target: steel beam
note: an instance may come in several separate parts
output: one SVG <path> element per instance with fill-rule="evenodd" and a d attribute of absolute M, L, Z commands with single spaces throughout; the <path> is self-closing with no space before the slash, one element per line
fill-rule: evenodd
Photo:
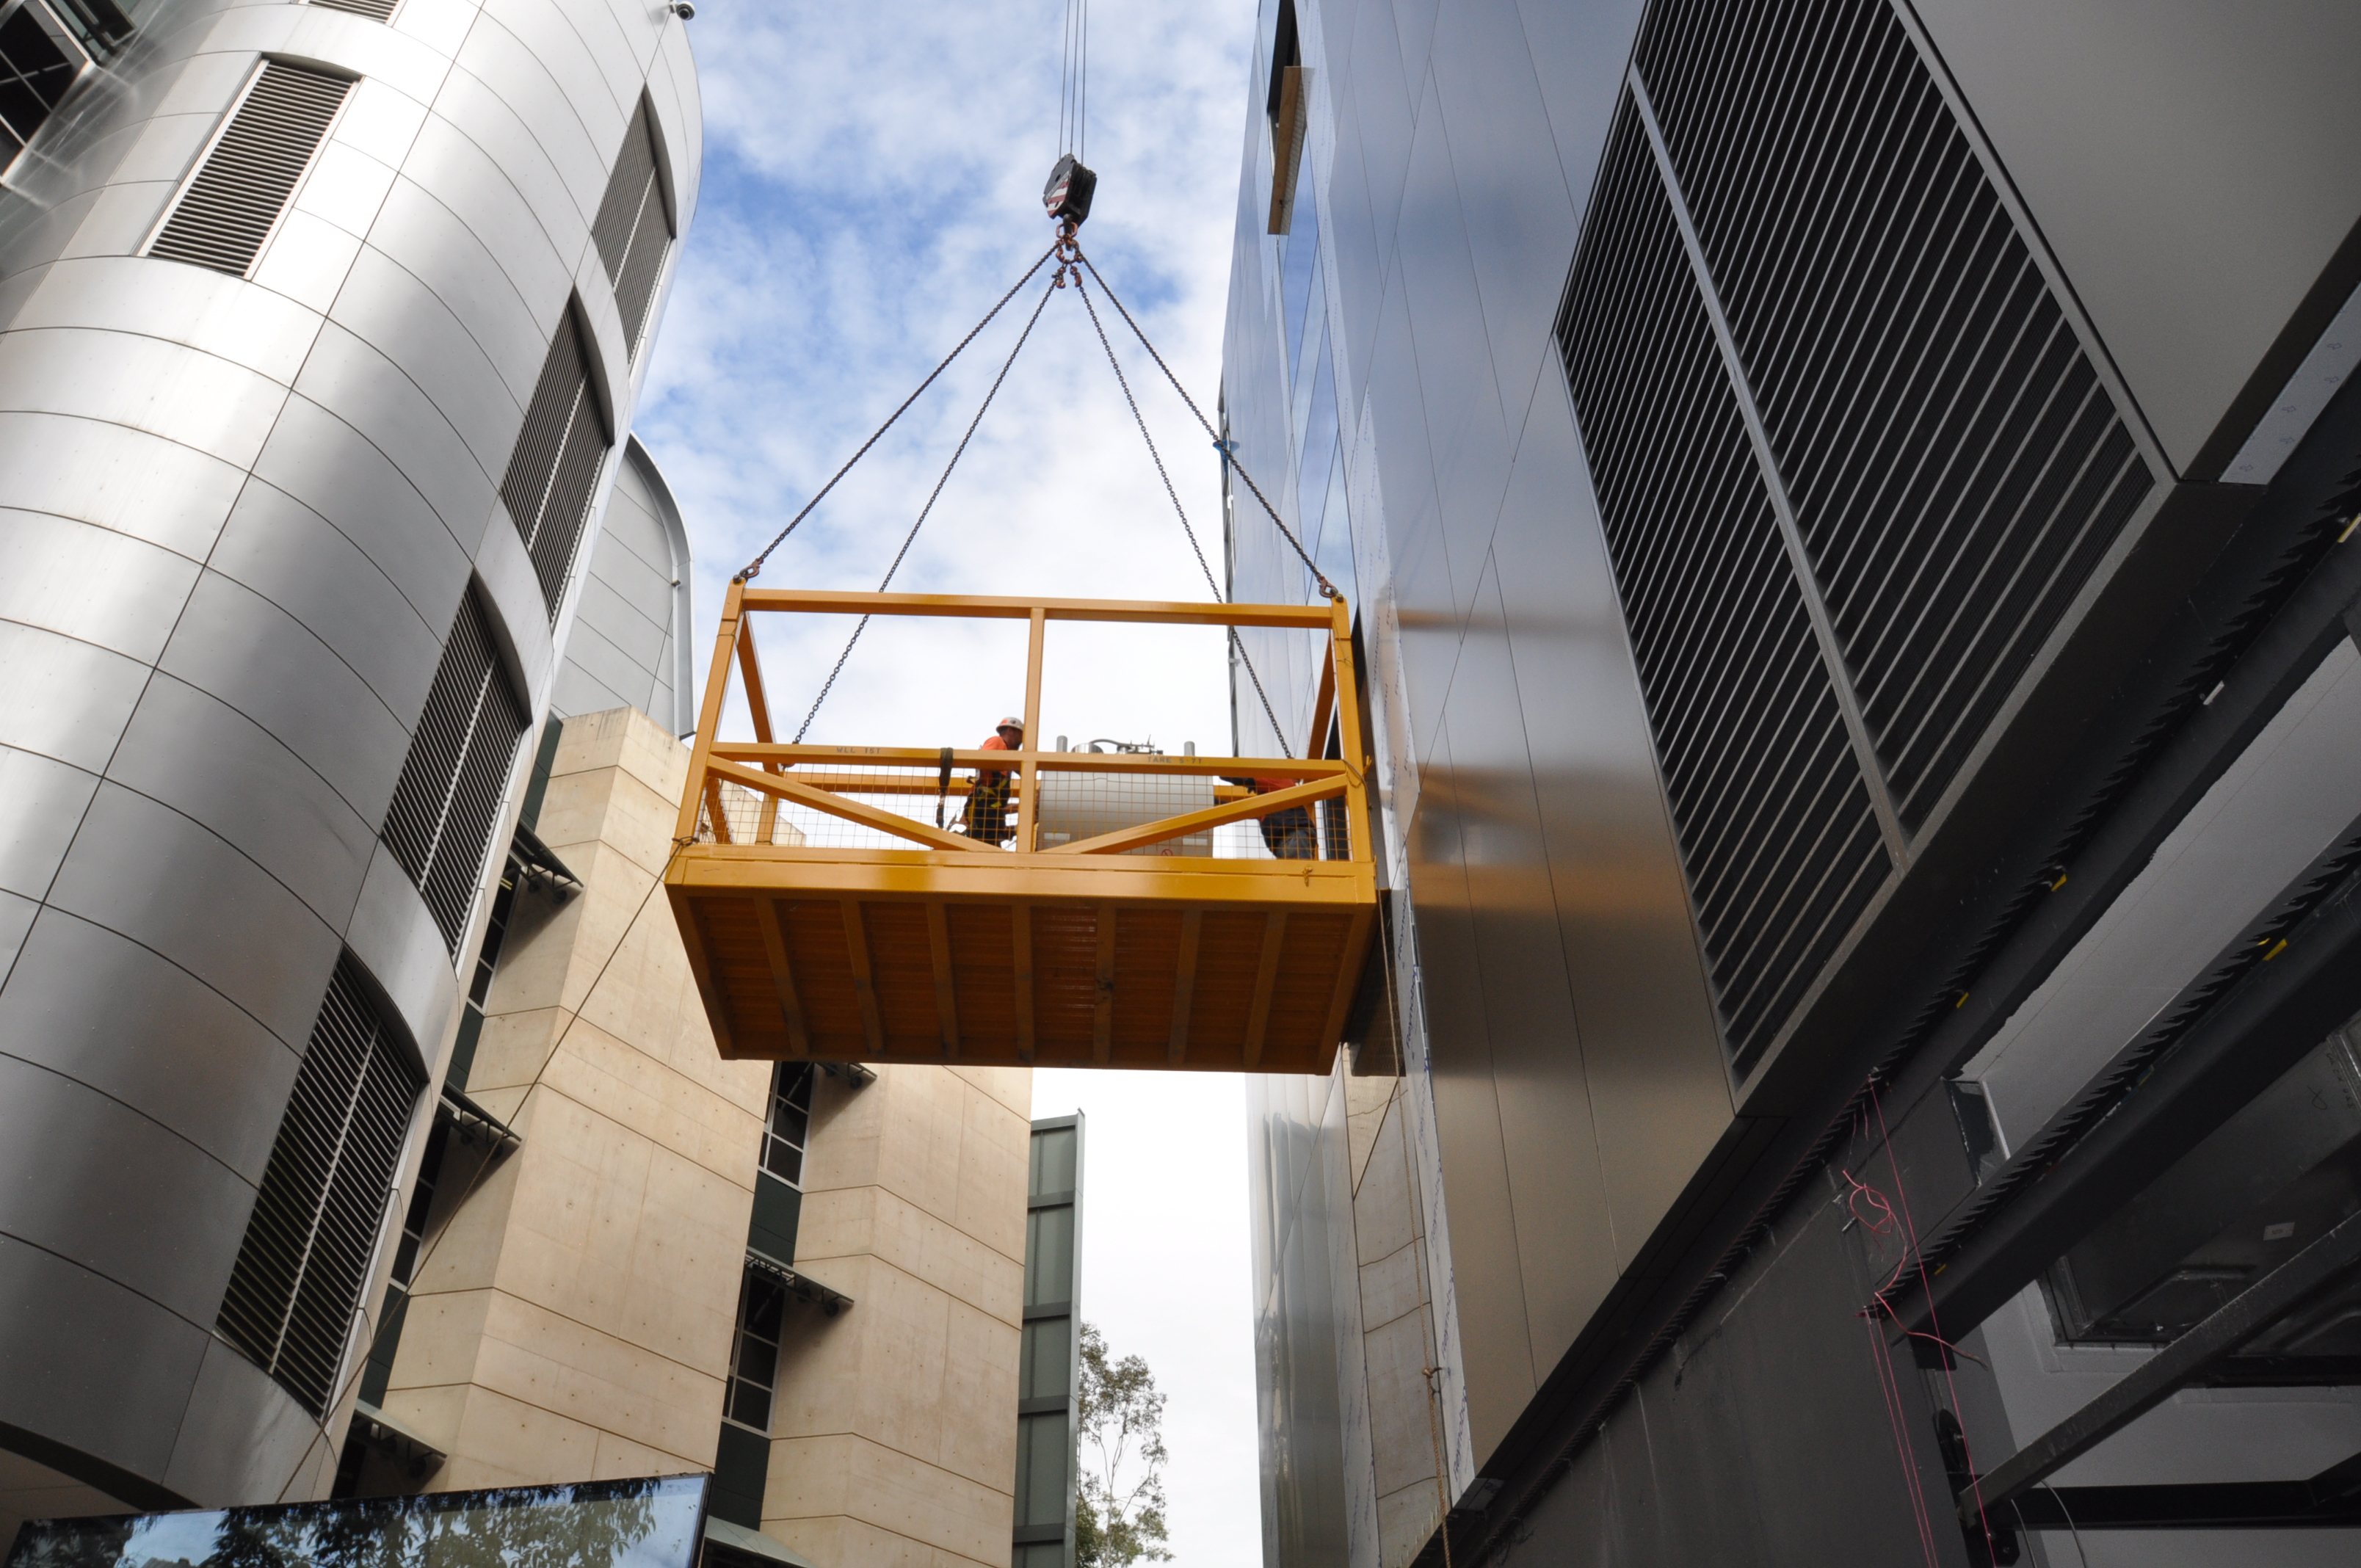
<path fill-rule="evenodd" d="M 926 907 L 940 1039 L 945 1058 L 955 1058 L 960 1051 L 956 1000 L 956 989 L 946 905 L 940 900 L 928 901 Z"/>
<path fill-rule="evenodd" d="M 2351 883 L 2333 892 L 2290 934 L 2285 950 L 2248 974 L 2160 1060 L 2134 1093 L 2067 1149 L 2050 1168 L 1972 1232 L 1955 1251 L 1935 1253 L 1939 1266 L 1926 1292 L 1901 1307 L 1906 1327 L 1955 1342 L 2037 1277 L 2043 1269 L 2145 1188 L 2361 1007 L 2361 898 Z"/>
<path fill-rule="evenodd" d="M 1192 906 L 1183 910 L 1176 970 L 1175 997 L 1168 1058 L 1170 1066 L 1180 1067 L 1186 1059 L 1202 918 L 1202 910 Z"/>
<path fill-rule="evenodd" d="M 1973 1520 L 1981 1508 L 1984 1517 L 2091 1450 L 2192 1381 L 2361 1262 L 2361 1213 L 2345 1220 L 2168 1345 L 2110 1388 L 1959 1493 L 1958 1507 L 1963 1519 Z"/>
<path fill-rule="evenodd" d="M 2024 1529 L 2037 1530 L 2340 1528 L 2361 1527 L 2361 1454 L 2306 1480 L 2284 1482 L 2043 1487 L 2021 1495 L 2009 1504 L 2003 1517 Z"/>

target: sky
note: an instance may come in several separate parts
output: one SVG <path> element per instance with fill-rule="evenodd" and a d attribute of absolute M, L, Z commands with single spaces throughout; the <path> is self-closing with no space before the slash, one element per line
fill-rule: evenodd
<path fill-rule="evenodd" d="M 1063 0 L 1009 0 L 983 7 L 886 0 L 827 7 L 774 0 L 700 0 L 690 30 L 703 85 L 706 145 L 701 189 L 635 422 L 681 503 L 697 563 L 695 644 L 702 666 L 725 586 L 1050 242 L 1038 194 L 1057 155 Z M 1118 1354 L 1144 1354 L 1167 1392 L 1171 1542 L 1180 1564 L 1247 1564 L 1259 1559 L 1243 1091 L 1231 1075 L 1037 1073 L 1035 1114 L 1087 1113 L 1083 1310 Z M 893 584 L 908 590 L 1198 599 L 1209 591 L 1078 297 L 1056 291 Z M 1082 242 L 1209 417 L 1214 410 L 1255 22 L 1252 0 L 1130 0 L 1093 13 L 1085 157 L 1101 180 Z M 1046 269 L 774 555 L 762 585 L 873 590 L 1041 294 Z M 833 743 L 972 746 L 1022 701 L 1023 645 L 1014 628 L 887 620 L 866 633 L 813 721 L 809 740 Z M 1218 631 L 1058 627 L 1049 634 L 1043 731 L 1226 750 L 1231 725 Z M 1208 439 L 1101 300 L 1101 312 L 1213 572 L 1222 572 L 1218 463 Z M 758 622 L 774 713 L 800 723 L 851 630 L 846 621 Z"/>

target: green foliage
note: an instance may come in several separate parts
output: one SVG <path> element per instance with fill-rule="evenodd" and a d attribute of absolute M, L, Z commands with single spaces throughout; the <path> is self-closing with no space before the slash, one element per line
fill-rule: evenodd
<path fill-rule="evenodd" d="M 1144 1358 L 1136 1354 L 1114 1360 L 1095 1325 L 1081 1324 L 1082 1384 L 1077 1403 L 1081 1436 L 1095 1453 L 1083 1455 L 1076 1508 L 1076 1559 L 1079 1568 L 1128 1568 L 1131 1563 L 1170 1562 L 1161 1471 L 1170 1458 L 1159 1430 L 1165 1401 Z"/>

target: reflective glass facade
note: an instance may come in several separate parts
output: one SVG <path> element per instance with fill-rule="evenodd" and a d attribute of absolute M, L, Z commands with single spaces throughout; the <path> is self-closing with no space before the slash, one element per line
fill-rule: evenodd
<path fill-rule="evenodd" d="M 181 1563 L 189 1568 L 693 1568 L 702 1542 L 707 1476 L 686 1475 L 202 1511 L 37 1521 L 21 1530 L 8 1561 L 9 1568 L 144 1568 Z"/>

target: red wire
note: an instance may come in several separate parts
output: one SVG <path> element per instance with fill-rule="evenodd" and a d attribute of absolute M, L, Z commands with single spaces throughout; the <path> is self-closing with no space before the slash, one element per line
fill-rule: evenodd
<path fill-rule="evenodd" d="M 1906 1419 L 1896 1376 L 1891 1365 L 1878 1323 L 1871 1314 L 1865 1311 L 1855 1314 L 1862 1319 L 1870 1333 L 1872 1354 L 1904 1475 L 1905 1486 L 1924 1552 L 1930 1568 L 1939 1568 L 1939 1557 L 1935 1545 L 1930 1517 L 1920 1481 L 1915 1450 L 1908 1436 Z"/>
<path fill-rule="evenodd" d="M 1863 1320 L 1871 1337 L 1872 1354 L 1914 1516 L 1929 1565 L 1939 1563 L 1939 1554 L 1935 1547 L 1931 1521 L 1912 1441 L 1897 1369 L 1893 1365 L 1875 1311 L 1865 1310 L 1856 1314 Z M 1839 1173 L 1851 1190 L 1845 1195 L 1849 1212 L 1872 1234 L 1885 1234 L 1898 1229 L 1898 1223 L 1883 1193 L 1839 1168 Z M 1880 1309 L 1890 1311 L 1884 1297 L 1900 1277 L 1906 1261 L 1872 1294 Z M 1870 1212 L 1864 1213 L 1861 1205 L 1865 1199 Z"/>
<path fill-rule="evenodd" d="M 1873 1078 L 1867 1086 L 1901 1207 L 1909 1245 L 1904 1264 L 1916 1262 L 1933 1333 L 1927 1336 L 1949 1346 L 1940 1337 L 1941 1326 L 1936 1313 L 1930 1277 L 1927 1271 L 1890 1133 L 1883 1113 L 1882 1102 Z M 1992 1555 L 1993 1534 L 1981 1487 L 1981 1476 L 1975 1464 L 1949 1358 L 1946 1356 L 1942 1363 L 1953 1416 L 1959 1422 L 1962 1455 L 1976 1499 L 1979 1522 L 1984 1535 L 1988 1556 Z M 1882 1289 L 1878 1294 L 1879 1303 L 1899 1325 L 1900 1321 Z M 1894 1278 L 1900 1278 L 1900 1268 Z"/>

